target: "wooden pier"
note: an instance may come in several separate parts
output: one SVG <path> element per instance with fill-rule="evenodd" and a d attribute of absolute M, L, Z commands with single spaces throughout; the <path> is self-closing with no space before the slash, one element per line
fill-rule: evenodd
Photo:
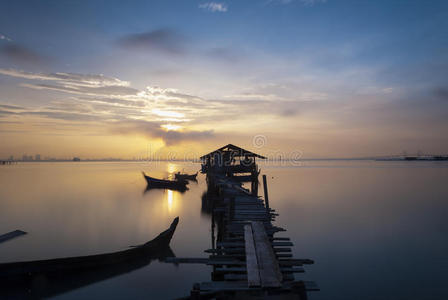
<path fill-rule="evenodd" d="M 276 237 L 275 234 L 286 230 L 272 224 L 276 216 L 275 210 L 270 208 L 268 202 L 258 196 L 258 178 L 259 170 L 255 162 L 255 158 L 265 158 L 259 155 L 232 145 L 228 145 L 202 157 L 203 162 L 202 171 L 207 174 L 208 190 L 202 200 L 212 216 L 212 248 L 204 250 L 211 255 L 207 258 L 168 258 L 166 262 L 179 263 L 202 263 L 212 266 L 211 282 L 194 283 L 189 299 L 224 299 L 245 298 L 307 299 L 307 291 L 315 291 L 319 290 L 314 282 L 306 281 L 296 281 L 293 273 L 304 273 L 303 265 L 315 263 L 309 259 L 292 259 L 291 248 L 293 244 L 288 237 Z M 266 178 L 264 174 L 264 182 L 265 200 L 268 200 Z M 245 189 L 242 182 L 249 182 L 251 189 Z"/>

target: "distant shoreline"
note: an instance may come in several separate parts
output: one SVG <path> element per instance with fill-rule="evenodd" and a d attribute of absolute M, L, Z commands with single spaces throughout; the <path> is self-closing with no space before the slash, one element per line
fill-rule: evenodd
<path fill-rule="evenodd" d="M 413 161 L 448 161 L 448 157 L 443 156 L 441 157 L 423 157 L 419 158 L 393 157 L 379 157 L 357 158 L 303 158 L 295 160 L 293 159 L 269 159 L 263 161 L 265 162 L 288 162 L 311 161 L 404 161 L 408 162 Z M 144 163 L 151 162 L 189 162 L 198 163 L 202 162 L 198 159 L 169 159 L 147 160 L 118 159 L 82 159 L 78 161 L 74 161 L 73 159 L 53 159 L 49 160 L 29 160 L 25 161 L 21 160 L 0 160 L 1 161 L 17 163 L 32 163 L 55 162 L 71 162 L 75 163 L 92 162 L 140 162 Z"/>

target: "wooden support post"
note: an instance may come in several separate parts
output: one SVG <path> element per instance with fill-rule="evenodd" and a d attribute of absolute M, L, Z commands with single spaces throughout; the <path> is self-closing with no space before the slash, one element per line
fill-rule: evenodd
<path fill-rule="evenodd" d="M 197 300 L 201 299 L 200 298 L 200 285 L 199 283 L 195 283 L 193 286 L 193 288 L 190 292 L 190 299 Z"/>
<path fill-rule="evenodd" d="M 264 191 L 265 201 L 266 209 L 269 210 L 269 201 L 268 196 L 267 181 L 266 176 L 267 175 L 263 174 L 263 181 Z"/>

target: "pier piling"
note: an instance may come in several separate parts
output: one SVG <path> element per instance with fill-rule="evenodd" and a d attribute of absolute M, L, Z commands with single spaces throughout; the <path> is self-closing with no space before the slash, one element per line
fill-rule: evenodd
<path fill-rule="evenodd" d="M 264 173 L 262 177 L 263 179 L 264 194 L 266 210 L 269 211 L 270 208 L 269 205 L 268 191 L 267 184 L 267 179 L 265 174 Z"/>

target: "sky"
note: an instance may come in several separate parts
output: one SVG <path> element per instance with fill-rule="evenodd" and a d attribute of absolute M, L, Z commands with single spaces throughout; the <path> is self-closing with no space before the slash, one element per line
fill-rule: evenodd
<path fill-rule="evenodd" d="M 74 1 L 0 0 L 0 157 L 20 157 L 24 154 L 63 158 L 78 156 L 82 158 L 138 158 L 150 155 L 162 158 L 197 157 L 229 142 L 268 156 L 297 157 L 358 157 L 422 152 L 435 154 L 448 153 L 448 1 L 286 0 L 220 1 L 118 1 L 108 0 Z"/>

